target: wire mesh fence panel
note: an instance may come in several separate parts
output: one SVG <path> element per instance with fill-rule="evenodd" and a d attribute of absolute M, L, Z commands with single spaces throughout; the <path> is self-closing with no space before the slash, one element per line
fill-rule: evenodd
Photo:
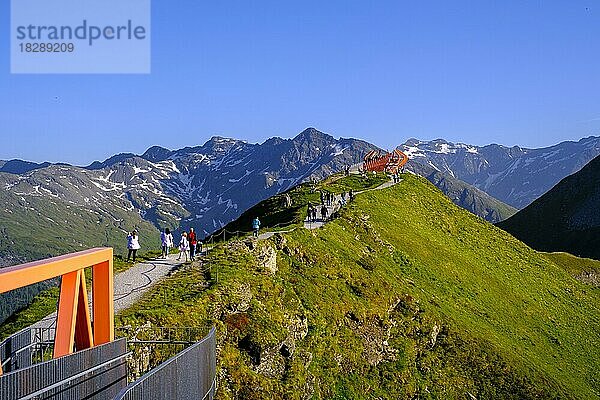
<path fill-rule="evenodd" d="M 0 399 L 6 400 L 19 399 L 25 400 L 32 399 L 80 400 L 91 399 L 97 400 L 112 399 L 127 385 L 127 370 L 126 359 L 127 351 L 125 339 L 120 339 L 115 341 L 27 367 L 0 376 Z"/>
<path fill-rule="evenodd" d="M 2 369 L 5 373 L 30 366 L 31 362 L 32 333 L 30 329 L 25 329 L 13 335 L 0 343 L 0 359 L 2 363 Z"/>
<path fill-rule="evenodd" d="M 138 379 L 121 392 L 116 399 L 133 400 L 177 400 L 200 399 L 213 399 L 216 391 L 216 332 L 214 326 L 205 338 L 182 351 Z"/>

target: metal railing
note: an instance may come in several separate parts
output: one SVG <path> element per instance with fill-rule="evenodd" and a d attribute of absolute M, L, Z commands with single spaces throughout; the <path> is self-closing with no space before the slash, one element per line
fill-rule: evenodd
<path fill-rule="evenodd" d="M 57 277 L 61 277 L 60 291 L 56 321 L 56 334 L 54 339 L 53 356 L 56 358 L 73 353 L 74 348 L 80 350 L 109 342 L 114 339 L 113 274 L 113 248 L 95 248 L 78 252 L 3 268 L 0 271 L 0 294 Z M 91 267 L 93 276 L 92 281 L 93 310 L 94 324 L 92 328 L 85 272 L 86 267 Z M 2 354 L 0 354 L 0 376 L 3 372 L 2 363 Z"/>
<path fill-rule="evenodd" d="M 116 328 L 115 336 L 120 337 L 126 337 L 128 349 L 131 355 L 128 359 L 128 382 L 133 382 L 141 377 L 170 357 L 179 353 L 188 347 L 194 344 L 206 335 L 206 329 L 202 327 L 166 327 L 144 326 L 133 327 L 129 326 L 125 326 Z"/>
<path fill-rule="evenodd" d="M 7 372 L 18 370 L 16 369 L 27 367 L 31 365 L 31 355 L 32 337 L 31 330 L 27 329 L 19 332 L 9 337 L 0 343 L 0 370 Z"/>
<path fill-rule="evenodd" d="M 216 329 L 213 327 L 208 335 L 200 341 L 192 345 L 150 371 L 121 391 L 115 400 L 178 400 L 191 399 L 212 400 L 216 392 Z"/>
<path fill-rule="evenodd" d="M 69 400 L 96 399 L 112 399 L 127 385 L 126 344 L 125 338 L 68 355 L 18 369 L 0 376 L 0 399 L 5 400 L 18 399 L 22 400 L 45 399 Z M 30 330 L 25 333 L 31 334 Z"/>

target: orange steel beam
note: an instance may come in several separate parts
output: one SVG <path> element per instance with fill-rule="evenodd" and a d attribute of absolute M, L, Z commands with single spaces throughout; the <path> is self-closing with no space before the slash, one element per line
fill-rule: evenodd
<path fill-rule="evenodd" d="M 54 358 L 73 353 L 74 347 L 78 350 L 87 348 L 114 340 L 113 269 L 113 248 L 97 248 L 48 259 L 0 269 L 0 293 L 2 293 L 49 279 L 61 276 L 61 283 L 57 317 L 57 324 L 54 351 Z M 93 281 L 93 313 L 94 317 L 93 330 L 89 310 L 89 306 L 84 268 L 92 266 Z M 0 375 L 2 370 L 0 365 Z"/>
<path fill-rule="evenodd" d="M 90 315 L 86 281 L 84 273 L 82 269 L 80 276 L 81 279 L 79 288 L 78 301 L 75 330 L 75 346 L 77 350 L 89 348 L 94 346 L 94 341 Z"/>
<path fill-rule="evenodd" d="M 92 271 L 93 275 L 92 284 L 93 307 L 94 321 L 94 339 L 96 344 L 103 344 L 114 340 L 114 316 L 113 293 L 114 289 L 113 284 L 113 260 L 112 257 L 101 263 L 94 265 Z"/>
<path fill-rule="evenodd" d="M 107 260 L 112 260 L 112 248 L 96 248 L 92 249 L 43 260 L 28 263 L 15 266 L 2 268 L 0 271 L 0 294 L 17 288 L 29 285 L 66 274 L 80 269 L 101 263 Z"/>
<path fill-rule="evenodd" d="M 81 270 L 63 274 L 61 282 L 59 304 L 57 316 L 56 334 L 54 348 L 54 358 L 60 357 L 69 354 L 73 352 L 76 322 L 76 317 L 78 310 L 78 304 L 81 279 Z"/>

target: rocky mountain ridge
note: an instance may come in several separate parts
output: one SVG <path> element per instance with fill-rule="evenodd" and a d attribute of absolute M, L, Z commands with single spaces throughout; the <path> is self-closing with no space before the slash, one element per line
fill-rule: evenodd
<path fill-rule="evenodd" d="M 431 141 L 422 141 L 410 139 L 398 147 L 411 158 L 409 168 L 425 177 L 435 172 L 446 173 L 479 189 L 498 200 L 518 209 L 523 208 L 550 189 L 565 177 L 578 171 L 600 153 L 600 137 L 591 136 L 575 142 L 567 141 L 549 147 L 534 149 L 523 148 L 518 146 L 509 147 L 496 144 L 477 146 L 461 143 L 454 143 L 439 139 Z"/>
<path fill-rule="evenodd" d="M 376 147 L 364 141 L 353 139 L 337 139 L 310 127 L 292 139 L 272 138 L 261 144 L 251 144 L 235 139 L 214 137 L 201 146 L 189 147 L 174 151 L 154 146 L 140 156 L 128 153 L 116 155 L 102 162 L 95 162 L 86 167 L 63 165 L 44 166 L 23 164 L 35 168 L 23 173 L 0 173 L 0 186 L 8 193 L 20 197 L 25 207 L 30 207 L 28 199 L 44 198 L 70 205 L 87 208 L 90 213 L 109 213 L 115 209 L 139 213 L 141 217 L 159 227 L 167 226 L 172 228 L 194 226 L 201 232 L 210 233 L 236 218 L 245 210 L 260 201 L 309 179 L 320 179 L 360 161 L 365 153 Z"/>

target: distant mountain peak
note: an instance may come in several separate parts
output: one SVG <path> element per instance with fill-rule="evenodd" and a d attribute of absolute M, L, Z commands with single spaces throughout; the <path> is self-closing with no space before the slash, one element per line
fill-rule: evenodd
<path fill-rule="evenodd" d="M 98 161 L 95 161 L 91 164 L 84 168 L 90 170 L 96 170 L 108 167 L 121 162 L 129 158 L 135 157 L 138 155 L 131 153 L 119 153 L 109 158 L 102 162 Z"/>
<path fill-rule="evenodd" d="M 174 152 L 170 150 L 160 146 L 151 146 L 141 157 L 149 161 L 154 162 L 162 161 L 167 159 Z"/>
<path fill-rule="evenodd" d="M 38 169 L 44 168 L 52 164 L 48 162 L 38 163 L 16 159 L 7 161 L 2 161 L 2 164 L 0 166 L 0 172 L 5 172 L 15 174 L 21 174 L 29 172 Z"/>
<path fill-rule="evenodd" d="M 293 140 L 295 141 L 302 140 L 312 140 L 316 138 L 321 139 L 325 138 L 330 139 L 334 139 L 334 137 L 321 131 L 320 131 L 313 127 L 308 127 L 297 135 Z"/>

